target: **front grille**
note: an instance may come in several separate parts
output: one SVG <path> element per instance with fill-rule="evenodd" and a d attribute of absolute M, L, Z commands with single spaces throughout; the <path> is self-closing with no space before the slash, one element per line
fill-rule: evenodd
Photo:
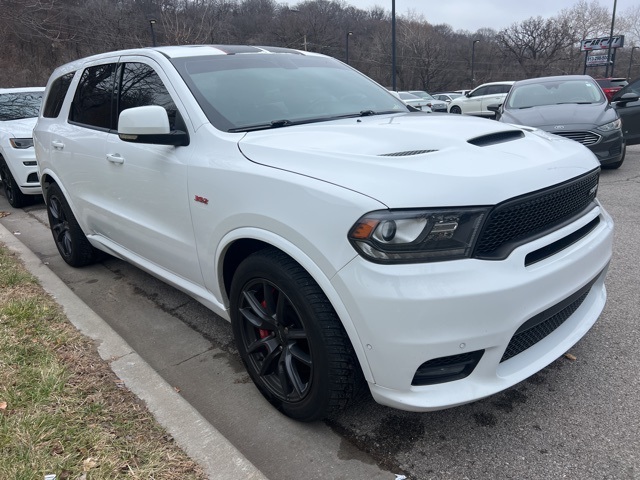
<path fill-rule="evenodd" d="M 599 277 L 598 275 L 580 290 L 561 302 L 526 321 L 516 332 L 509 343 L 505 352 L 501 360 L 501 363 L 515 356 L 534 345 L 549 335 L 564 323 L 581 305 L 589 293 L 593 285 Z"/>
<path fill-rule="evenodd" d="M 572 132 L 552 132 L 557 135 L 574 140 L 586 146 L 594 145 L 600 141 L 601 136 L 592 132 L 586 131 L 576 131 Z"/>
<path fill-rule="evenodd" d="M 516 246 L 530 241 L 558 228 L 566 222 L 582 213 L 591 206 L 596 196 L 600 170 L 599 168 L 582 176 L 565 183 L 509 200 L 498 205 L 491 210 L 479 237 L 473 257 L 485 259 L 505 259 Z"/>

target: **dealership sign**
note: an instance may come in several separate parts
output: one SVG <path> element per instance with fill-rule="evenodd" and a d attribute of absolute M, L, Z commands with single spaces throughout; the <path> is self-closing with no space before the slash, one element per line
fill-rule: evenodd
<path fill-rule="evenodd" d="M 600 50 L 609 49 L 609 40 L 612 39 L 611 46 L 612 49 L 618 48 L 624 46 L 624 35 L 620 35 L 622 36 L 604 37 L 592 39 L 588 39 L 582 40 L 581 45 L 581 51 L 585 51 Z"/>
<path fill-rule="evenodd" d="M 586 60 L 586 65 L 590 67 L 593 66 L 603 66 L 607 65 L 608 59 L 608 55 L 604 54 L 606 55 L 589 55 Z"/>

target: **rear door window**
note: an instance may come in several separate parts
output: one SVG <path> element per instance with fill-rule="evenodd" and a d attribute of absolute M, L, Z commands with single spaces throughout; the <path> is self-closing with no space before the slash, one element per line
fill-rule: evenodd
<path fill-rule="evenodd" d="M 77 88 L 70 111 L 70 122 L 101 129 L 115 129 L 115 124 L 112 105 L 113 98 L 116 64 L 112 63 L 85 68 Z"/>

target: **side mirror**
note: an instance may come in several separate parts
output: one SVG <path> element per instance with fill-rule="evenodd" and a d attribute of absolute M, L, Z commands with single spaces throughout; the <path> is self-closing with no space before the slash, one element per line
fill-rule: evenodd
<path fill-rule="evenodd" d="M 487 110 L 488 110 L 497 114 L 499 112 L 502 105 L 503 104 L 492 104 L 487 106 Z"/>
<path fill-rule="evenodd" d="M 119 138 L 123 141 L 136 143 L 181 146 L 185 146 L 189 145 L 189 137 L 186 132 L 179 130 L 175 130 L 171 131 L 168 116 L 166 111 L 162 106 L 153 105 L 132 108 L 122 111 L 118 120 L 118 132 Z"/>
<path fill-rule="evenodd" d="M 625 106 L 627 102 L 634 102 L 639 100 L 640 99 L 639 95 L 633 92 L 628 92 L 618 97 L 617 96 L 612 99 L 612 102 L 614 102 L 621 106 Z"/>

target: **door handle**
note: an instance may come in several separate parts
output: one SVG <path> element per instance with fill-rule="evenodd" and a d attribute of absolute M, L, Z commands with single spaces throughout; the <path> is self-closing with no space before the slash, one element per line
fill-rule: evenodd
<path fill-rule="evenodd" d="M 52 143 L 51 144 L 54 149 L 56 149 L 60 150 L 64 148 L 64 143 L 60 141 L 54 140 L 50 142 Z"/>
<path fill-rule="evenodd" d="M 123 157 L 118 154 L 107 154 L 106 157 L 109 162 L 116 164 L 123 164 L 124 162 L 124 157 Z"/>

